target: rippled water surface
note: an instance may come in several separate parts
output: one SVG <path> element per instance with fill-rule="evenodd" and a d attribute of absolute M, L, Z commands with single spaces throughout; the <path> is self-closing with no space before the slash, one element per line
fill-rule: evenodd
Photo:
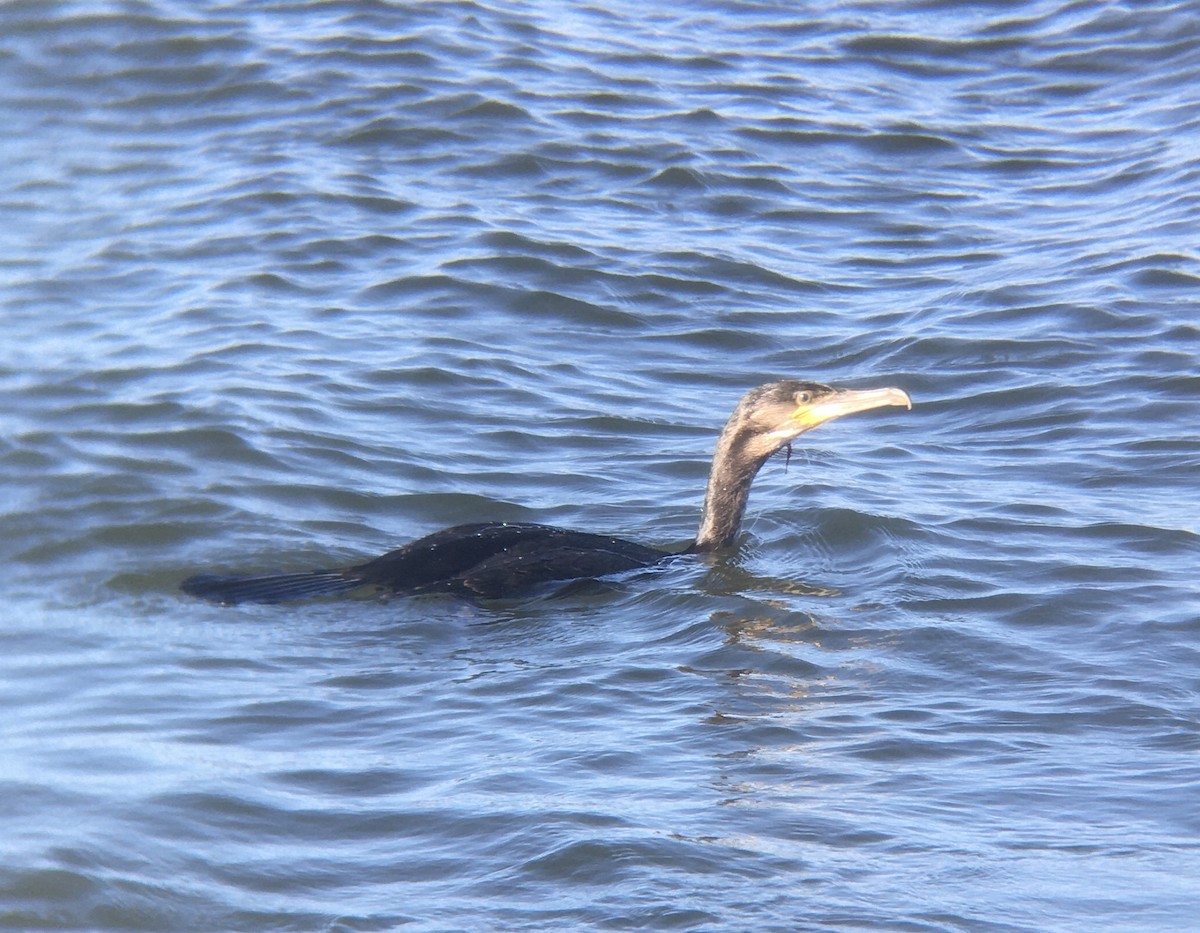
<path fill-rule="evenodd" d="M 1153 931 L 1195 929 L 1200 887 L 1200 403 L 1200 12 L 1189 2 L 713 4 L 25 2 L 0 4 L 0 560 L 4 561 L 0 678 L 0 928 L 20 930 L 674 930 Z M 692 536 L 715 433 L 744 389 L 781 376 L 907 389 L 916 402 L 823 427 L 762 471 L 739 552 L 487 605 L 433 597 L 220 608 L 181 596 L 178 581 L 196 569 L 295 569 L 350 562 L 452 523 L 489 518 L 551 522 L 676 548 Z"/>

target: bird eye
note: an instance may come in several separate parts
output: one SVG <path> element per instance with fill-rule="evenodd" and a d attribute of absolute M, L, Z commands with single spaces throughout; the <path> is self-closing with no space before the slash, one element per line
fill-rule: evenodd
<path fill-rule="evenodd" d="M 794 398 L 797 404 L 802 405 L 809 404 L 812 400 L 812 394 L 807 391 L 803 391 L 795 393 Z"/>

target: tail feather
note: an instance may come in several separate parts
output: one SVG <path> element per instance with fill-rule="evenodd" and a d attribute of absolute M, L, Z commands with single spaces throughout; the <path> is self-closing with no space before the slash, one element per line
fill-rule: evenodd
<path fill-rule="evenodd" d="M 341 594 L 362 586 L 363 581 L 348 577 L 342 570 L 242 575 L 196 574 L 184 580 L 181 585 L 182 591 L 194 596 L 226 604 L 245 602 L 272 603 L 298 599 Z"/>

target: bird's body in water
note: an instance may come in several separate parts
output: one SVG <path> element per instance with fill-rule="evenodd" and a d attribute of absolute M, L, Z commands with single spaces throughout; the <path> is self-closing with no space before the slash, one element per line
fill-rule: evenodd
<path fill-rule="evenodd" d="M 246 575 L 197 574 L 182 582 L 184 592 L 219 602 L 272 602 L 345 593 L 369 585 L 393 594 L 449 593 L 479 598 L 497 598 L 516 594 L 542 583 L 603 576 L 650 566 L 676 554 L 619 538 L 530 523 L 487 522 L 446 528 L 374 559 L 341 569 Z M 805 381 L 790 380 L 763 385 L 744 394 L 725 425 L 716 446 L 696 540 L 683 553 L 713 551 L 733 544 L 739 531 L 753 478 L 768 458 L 799 435 L 839 416 L 890 405 L 912 406 L 908 396 L 900 389 L 845 390 Z"/>

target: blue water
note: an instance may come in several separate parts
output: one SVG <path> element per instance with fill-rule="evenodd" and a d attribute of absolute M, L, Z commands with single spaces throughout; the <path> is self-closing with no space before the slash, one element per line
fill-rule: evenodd
<path fill-rule="evenodd" d="M 0 928 L 18 930 L 325 930 L 1184 931 L 1200 916 L 1200 317 L 1200 14 L 1191 3 L 565 5 L 553 3 L 29 3 L 0 4 L 0 562 Z M 738 552 L 492 604 L 431 597 L 220 608 L 182 596 L 178 581 L 195 570 L 298 569 L 357 561 L 444 526 L 483 519 L 544 521 L 677 548 L 693 535 L 715 434 L 742 391 L 785 376 L 908 390 L 915 402 L 820 428 L 760 474 Z"/>

